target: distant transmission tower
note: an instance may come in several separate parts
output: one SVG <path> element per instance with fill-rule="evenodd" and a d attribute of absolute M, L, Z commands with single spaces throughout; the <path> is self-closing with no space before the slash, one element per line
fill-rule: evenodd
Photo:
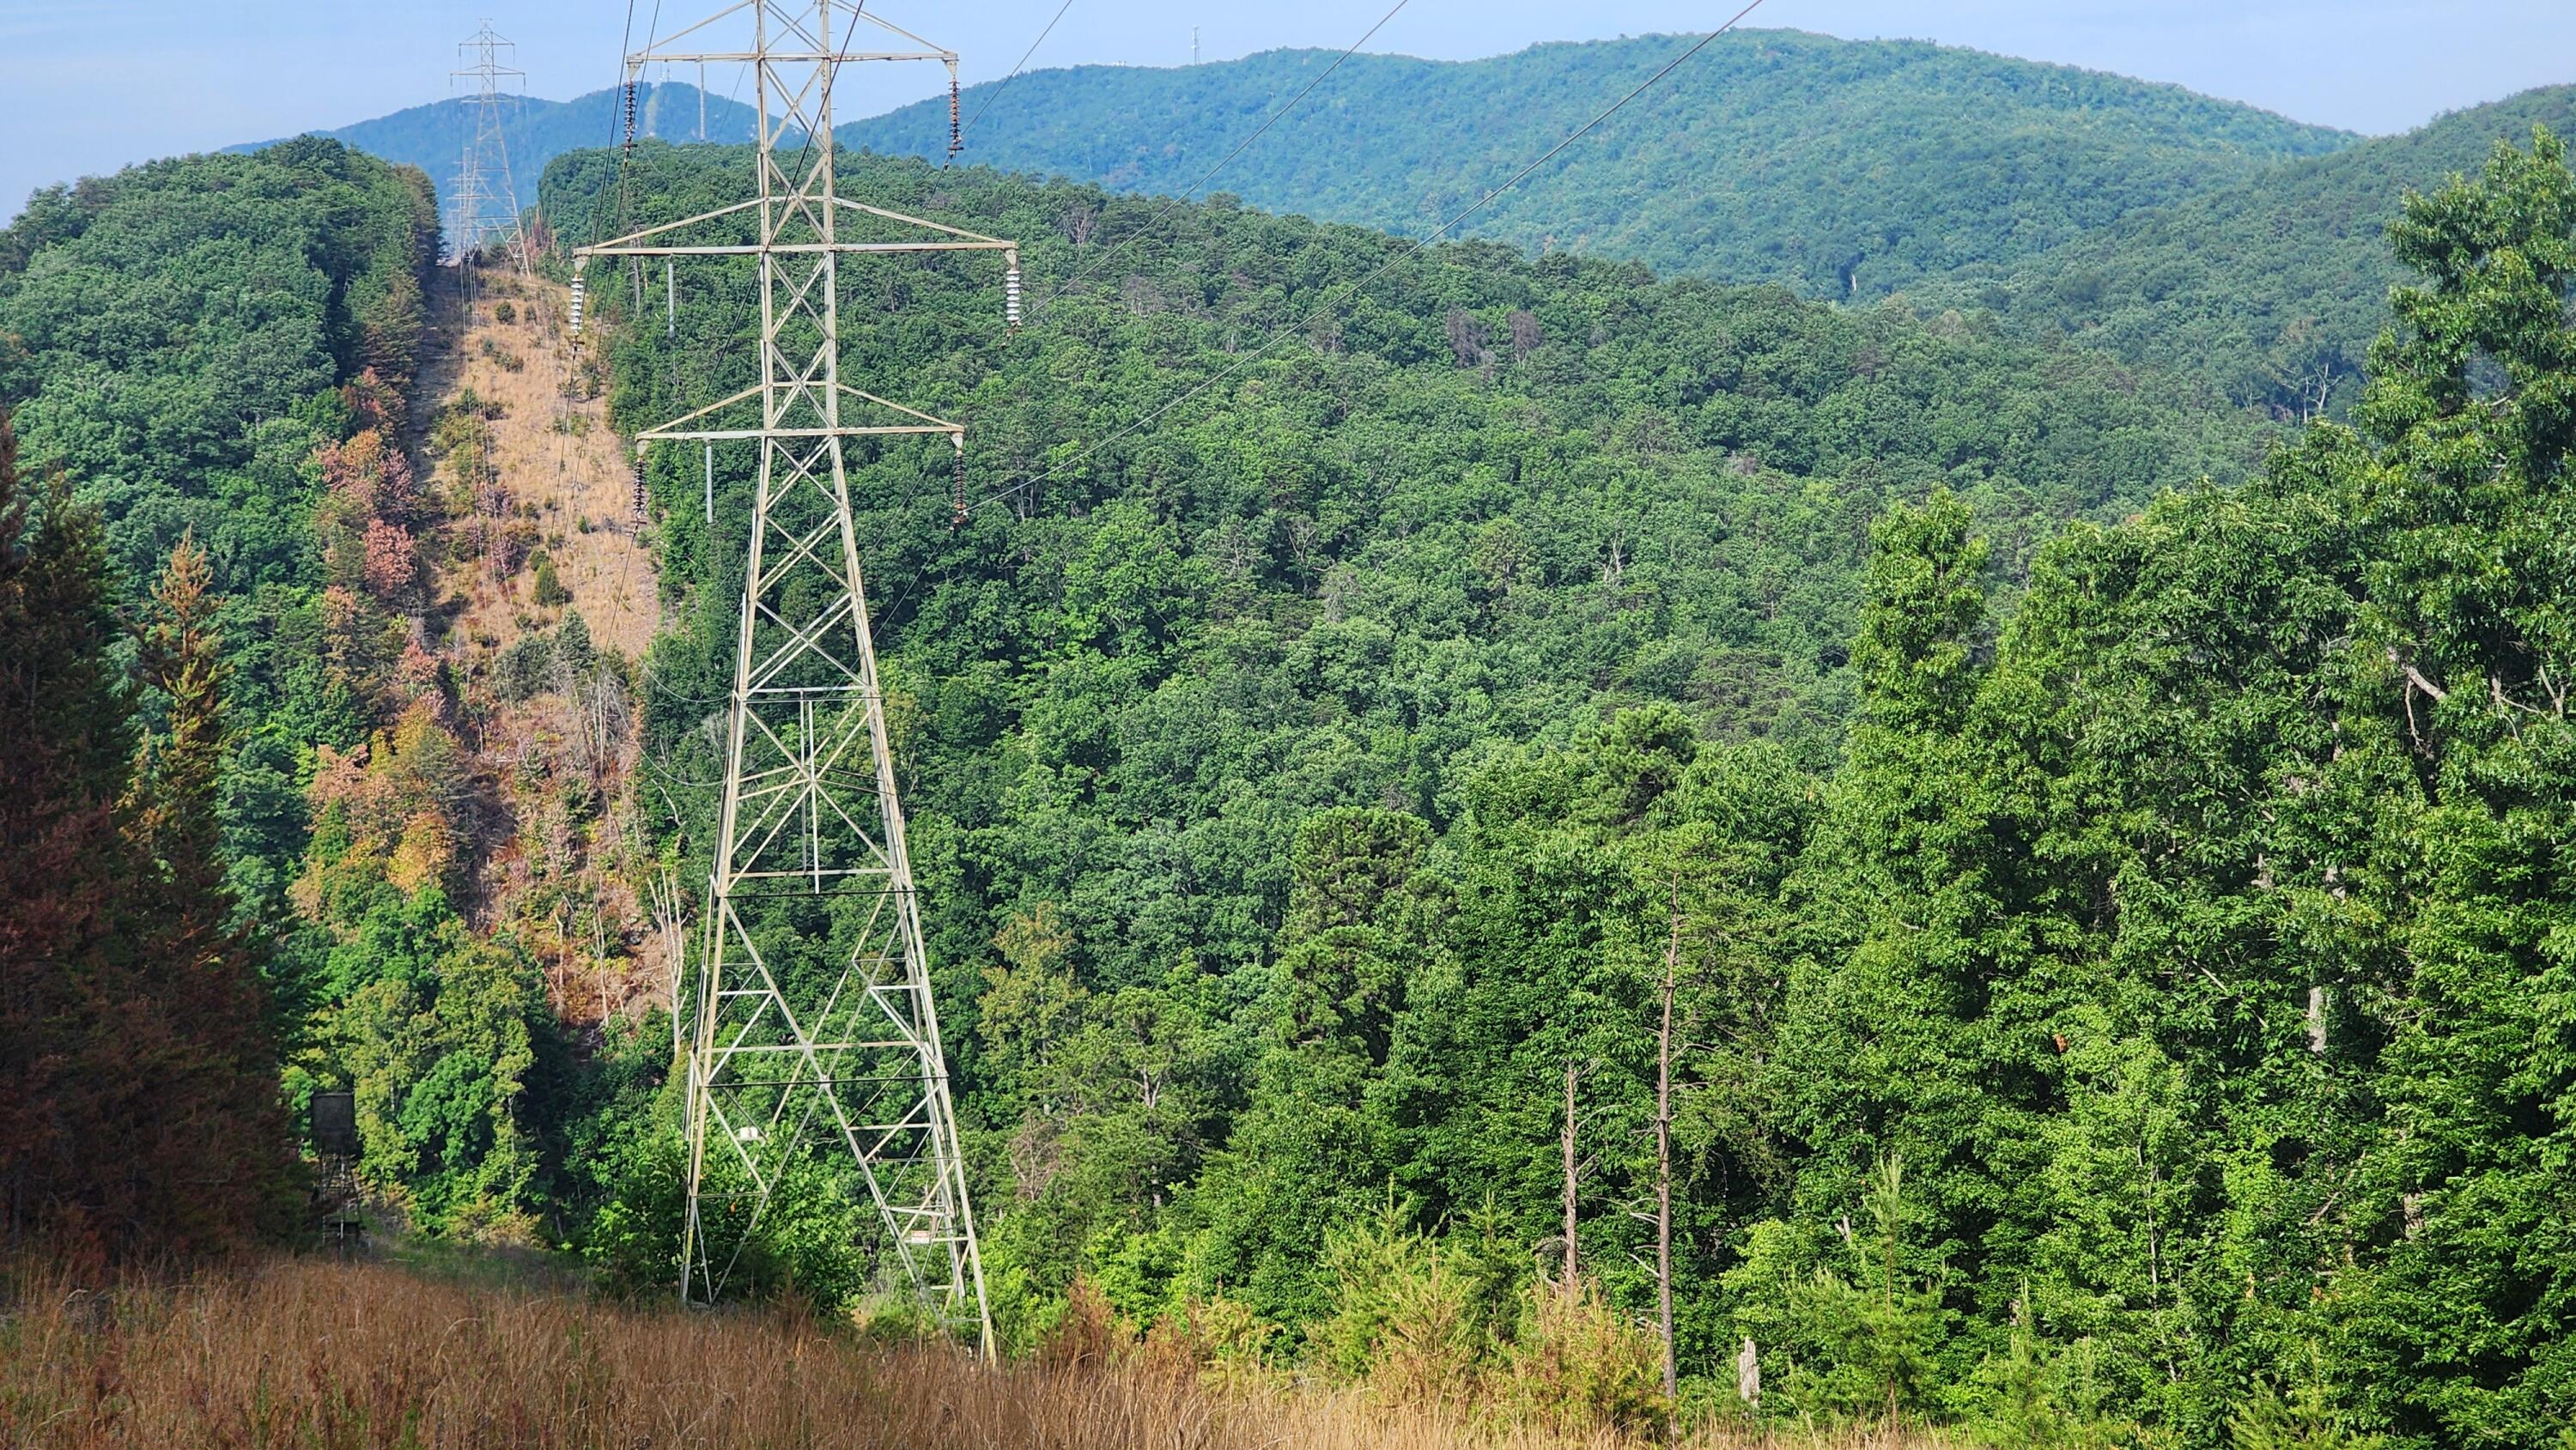
<path fill-rule="evenodd" d="M 751 259 L 761 294 L 757 384 L 637 437 L 638 456 L 660 442 L 702 442 L 712 511 L 713 446 L 751 445 L 758 453 L 733 679 L 726 710 L 723 790 L 699 948 L 683 987 L 688 1183 L 682 1292 L 690 1303 L 722 1296 L 751 1233 L 780 1197 L 851 1203 L 875 1226 L 852 1251 L 873 1256 L 883 1290 L 909 1294 L 990 1349 L 991 1324 L 929 976 L 850 504 L 847 455 L 901 435 L 945 435 L 962 475 L 963 428 L 845 383 L 839 325 L 843 259 L 890 253 L 1002 251 L 1015 325 L 1018 246 L 861 203 L 836 192 L 832 84 L 850 61 L 940 60 L 955 77 L 957 57 L 847 0 L 744 0 L 625 60 L 629 92 L 647 64 L 744 61 L 756 74 L 757 138 L 751 199 L 575 250 L 576 281 L 591 258 Z"/>
<path fill-rule="evenodd" d="M 454 256 L 461 261 L 494 242 L 506 243 L 514 265 L 525 268 L 528 252 L 503 129 L 504 108 L 500 82 L 506 78 L 524 83 L 525 73 L 501 63 L 505 53 L 514 56 L 515 44 L 495 33 L 487 19 L 475 34 L 457 45 L 465 66 L 451 72 L 452 78 L 472 78 L 477 92 L 469 104 L 473 124 L 451 192 L 448 232 Z"/>

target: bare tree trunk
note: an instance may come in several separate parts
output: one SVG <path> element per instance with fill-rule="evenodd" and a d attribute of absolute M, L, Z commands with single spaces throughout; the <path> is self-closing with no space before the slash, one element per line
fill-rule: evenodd
<path fill-rule="evenodd" d="M 1656 1264 L 1663 1386 L 1668 1401 L 1677 1397 L 1677 1355 L 1673 1314 L 1671 1129 L 1672 1125 L 1671 1069 L 1673 1024 L 1682 918 L 1678 905 L 1678 880 L 1673 885 L 1671 925 L 1661 986 L 1661 1013 L 1658 1037 L 1658 1072 L 1655 1129 L 1657 1153 Z"/>
<path fill-rule="evenodd" d="M 1578 1297 L 1578 1255 L 1577 1251 L 1578 1183 L 1576 1092 L 1578 1068 L 1570 1058 L 1565 1068 L 1561 1143 L 1563 1178 L 1562 1204 L 1563 1260 L 1564 1270 L 1561 1291 L 1570 1304 Z"/>

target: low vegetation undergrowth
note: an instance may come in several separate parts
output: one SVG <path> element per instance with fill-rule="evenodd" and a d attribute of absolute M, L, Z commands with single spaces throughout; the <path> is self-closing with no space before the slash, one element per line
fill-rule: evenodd
<path fill-rule="evenodd" d="M 1249 1450 L 1253 1447 L 1562 1447 L 1624 1443 L 1612 1437 L 1576 1441 L 1509 1424 L 1474 1427 L 1444 1412 L 1383 1406 L 1353 1394 L 1292 1387 L 1222 1387 L 1148 1363 L 1047 1362 L 993 1369 L 947 1349 L 874 1344 L 816 1316 L 776 1308 L 695 1314 L 623 1306 L 576 1295 L 427 1279 L 384 1264 L 281 1258 L 235 1272 L 92 1291 L 43 1270 L 14 1273 L 0 1315 L 0 1444 L 15 1446 L 580 1447 L 1013 1446 Z M 1937 1450 L 1933 1439 L 1859 1434 L 1791 1443 L 1812 1450 Z M 1715 1433 L 1691 1442 L 1711 1450 L 1739 1443 Z"/>

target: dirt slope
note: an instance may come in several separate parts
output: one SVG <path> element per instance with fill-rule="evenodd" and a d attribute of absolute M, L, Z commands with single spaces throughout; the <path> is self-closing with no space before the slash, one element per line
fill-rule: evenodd
<path fill-rule="evenodd" d="M 470 881 L 459 902 L 477 931 L 504 936 L 542 967 L 554 1013 L 582 1033 L 667 996 L 675 940 L 668 922 L 654 922 L 642 894 L 668 877 L 651 859 L 635 813 L 640 672 L 601 657 L 639 661 L 660 624 L 654 561 L 634 518 L 630 454 L 608 423 L 595 362 L 570 347 L 563 323 L 567 289 L 494 267 L 467 279 L 443 268 L 433 298 L 434 328 L 412 409 L 417 461 L 447 511 L 434 550 L 437 644 L 454 690 L 455 723 L 469 750 L 477 822 L 462 845 Z M 577 610 L 595 653 L 577 658 L 564 652 L 563 623 Z"/>
<path fill-rule="evenodd" d="M 631 454 L 607 422 L 606 404 L 563 330 L 567 290 L 544 278 L 521 278 L 493 268 L 482 274 L 464 331 L 455 332 L 455 319 L 467 310 L 452 293 L 441 299 L 442 338 L 420 394 L 432 415 L 470 393 L 487 404 L 489 457 L 512 513 L 534 525 L 541 545 L 597 644 L 639 659 L 660 624 L 653 560 L 637 533 L 632 496 Z M 467 567 L 452 573 L 448 582 L 466 601 L 456 624 L 468 640 L 495 639 L 504 648 L 531 625 L 551 626 L 561 611 L 537 603 L 533 568 L 522 567 L 495 581 L 493 570 Z"/>

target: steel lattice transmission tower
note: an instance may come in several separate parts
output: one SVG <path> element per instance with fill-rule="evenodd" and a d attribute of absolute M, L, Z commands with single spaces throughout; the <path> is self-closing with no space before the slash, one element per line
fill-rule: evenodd
<path fill-rule="evenodd" d="M 699 948 L 676 995 L 687 1067 L 688 1200 L 683 1258 L 683 1298 L 708 1303 L 723 1293 L 748 1234 L 786 1188 L 803 1204 L 824 1193 L 861 1207 L 883 1287 L 910 1293 L 990 1349 L 991 1328 L 900 807 L 850 501 L 849 454 L 907 435 L 945 435 L 962 467 L 964 429 L 845 382 L 839 311 L 843 263 L 901 253 L 1001 251 L 1015 286 L 1018 246 L 839 196 L 832 135 L 834 81 L 854 61 L 941 61 L 955 74 L 956 56 L 845 0 L 743 0 L 626 59 L 629 87 L 650 63 L 746 63 L 755 75 L 758 124 L 753 195 L 742 202 L 575 250 L 576 284 L 590 259 L 727 259 L 756 266 L 761 303 L 756 383 L 723 400 L 637 435 L 637 451 L 686 440 L 706 447 L 711 518 L 714 446 L 758 449 L 732 687 L 726 704 L 723 786 Z"/>
<path fill-rule="evenodd" d="M 476 33 L 458 45 L 459 57 L 467 64 L 451 72 L 451 78 L 474 80 L 477 90 L 469 105 L 473 124 L 450 195 L 448 234 L 456 257 L 461 260 L 495 240 L 506 243 L 514 265 L 526 266 L 527 246 L 504 134 L 505 100 L 499 85 L 505 78 L 524 83 L 524 72 L 502 63 L 505 56 L 514 56 L 515 44 L 496 33 L 486 19 Z"/>

